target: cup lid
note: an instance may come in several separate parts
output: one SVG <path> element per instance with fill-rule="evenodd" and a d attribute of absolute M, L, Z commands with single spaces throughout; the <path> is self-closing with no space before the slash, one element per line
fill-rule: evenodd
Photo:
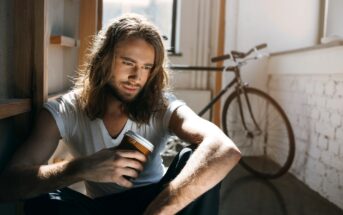
<path fill-rule="evenodd" d="M 154 145 L 149 141 L 140 135 L 135 132 L 131 131 L 133 130 L 128 130 L 125 134 L 135 139 L 138 139 L 141 144 L 145 146 L 148 150 L 152 152 L 154 148 Z"/>

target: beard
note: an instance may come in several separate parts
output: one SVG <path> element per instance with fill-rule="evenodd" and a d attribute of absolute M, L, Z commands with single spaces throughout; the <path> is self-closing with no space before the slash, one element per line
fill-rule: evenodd
<path fill-rule="evenodd" d="M 109 83 L 107 83 L 105 89 L 106 87 L 106 93 L 113 97 L 124 104 L 128 104 L 131 103 L 138 97 L 139 93 L 136 95 L 132 97 L 130 97 L 126 96 L 121 93 L 120 92 L 115 86 Z"/>

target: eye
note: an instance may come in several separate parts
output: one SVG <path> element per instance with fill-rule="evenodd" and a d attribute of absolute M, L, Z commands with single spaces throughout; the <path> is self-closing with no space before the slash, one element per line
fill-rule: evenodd
<path fill-rule="evenodd" d="M 123 63 L 124 64 L 130 66 L 134 66 L 134 64 L 132 62 L 124 60 Z"/>
<path fill-rule="evenodd" d="M 143 67 L 145 68 L 143 69 L 151 71 L 152 70 L 152 66 L 148 65 Z"/>

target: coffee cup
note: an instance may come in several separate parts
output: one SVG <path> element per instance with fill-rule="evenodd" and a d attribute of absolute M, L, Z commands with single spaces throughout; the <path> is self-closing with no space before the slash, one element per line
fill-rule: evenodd
<path fill-rule="evenodd" d="M 149 141 L 140 135 L 133 131 L 129 130 L 124 135 L 123 139 L 117 148 L 119 149 L 136 150 L 140 151 L 142 153 L 147 157 L 153 150 L 154 149 L 154 145 Z"/>

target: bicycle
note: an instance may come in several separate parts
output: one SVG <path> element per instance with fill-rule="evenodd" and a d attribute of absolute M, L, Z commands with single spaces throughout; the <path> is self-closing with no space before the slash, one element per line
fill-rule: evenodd
<path fill-rule="evenodd" d="M 234 64 L 233 66 L 215 67 L 207 67 L 176 65 L 171 65 L 169 68 L 173 70 L 192 70 L 234 72 L 234 78 L 197 114 L 201 116 L 209 110 L 230 88 L 234 86 L 234 90 L 227 98 L 224 103 L 222 110 L 222 128 L 225 134 L 229 136 L 238 147 L 243 155 L 240 164 L 246 169 L 256 175 L 263 178 L 270 179 L 280 177 L 288 171 L 293 161 L 295 153 L 295 142 L 292 128 L 287 116 L 279 104 L 268 94 L 256 88 L 249 87 L 247 83 L 243 82 L 240 75 L 240 68 L 252 60 L 256 60 L 265 56 L 259 50 L 266 48 L 268 44 L 261 44 L 251 49 L 247 52 L 232 51 L 228 54 L 211 58 L 212 63 L 231 59 Z M 167 146 L 166 154 L 175 152 L 179 148 L 186 146 L 188 144 L 174 138 Z M 256 54 L 251 57 L 254 52 Z"/>

